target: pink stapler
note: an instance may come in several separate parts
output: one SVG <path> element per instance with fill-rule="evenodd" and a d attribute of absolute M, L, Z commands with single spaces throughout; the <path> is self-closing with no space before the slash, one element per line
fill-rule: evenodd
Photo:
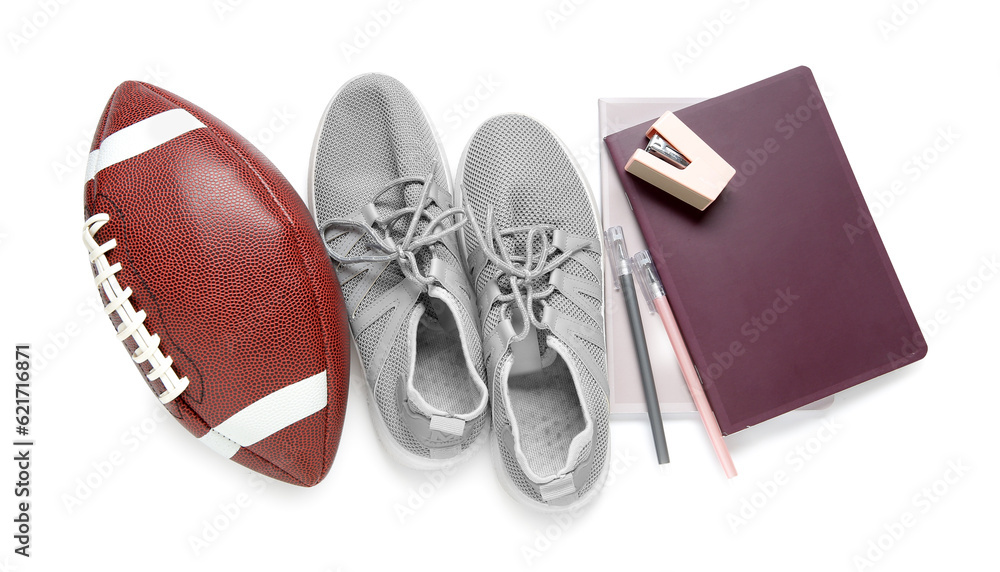
<path fill-rule="evenodd" d="M 645 149 L 637 149 L 627 163 L 626 171 L 680 199 L 700 210 L 705 210 L 719 195 L 735 174 L 735 170 L 671 112 L 666 112 L 646 131 L 649 142 Z"/>

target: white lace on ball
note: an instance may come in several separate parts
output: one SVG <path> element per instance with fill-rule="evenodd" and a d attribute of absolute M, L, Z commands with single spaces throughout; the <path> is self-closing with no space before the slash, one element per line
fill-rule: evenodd
<path fill-rule="evenodd" d="M 122 289 L 115 275 L 122 269 L 120 262 L 110 266 L 105 254 L 116 247 L 116 240 L 112 239 L 99 245 L 94 238 L 96 234 L 111 218 L 105 213 L 99 213 L 89 218 L 84 224 L 83 239 L 90 255 L 90 261 L 96 268 L 95 284 L 105 295 L 109 302 L 103 309 L 108 316 L 116 312 L 121 321 L 117 329 L 117 339 L 122 342 L 131 336 L 138 346 L 131 356 L 136 363 L 148 362 L 152 370 L 146 375 L 149 381 L 160 380 L 166 390 L 158 395 L 160 402 L 165 404 L 170 402 L 178 396 L 187 388 L 189 381 L 187 377 L 179 378 L 172 367 L 173 358 L 163 355 L 159 348 L 160 338 L 156 333 L 151 335 L 144 325 L 146 314 L 143 310 L 136 311 L 129 300 L 132 293 L 131 288 Z"/>

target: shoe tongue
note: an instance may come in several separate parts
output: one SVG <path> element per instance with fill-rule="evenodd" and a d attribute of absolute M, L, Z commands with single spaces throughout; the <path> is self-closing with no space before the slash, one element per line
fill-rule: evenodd
<path fill-rule="evenodd" d="M 539 332 L 533 324 L 528 324 L 528 331 L 526 336 L 523 340 L 511 343 L 510 347 L 514 360 L 511 373 L 515 375 L 528 374 L 537 372 L 554 360 L 554 354 L 547 344 L 545 331 Z M 528 233 L 524 232 L 504 237 L 508 251 L 513 256 L 525 256 L 527 251 L 525 247 Z M 513 303 L 511 303 L 511 326 L 515 332 L 520 332 L 524 326 L 523 321 L 530 318 L 523 316 Z M 546 274 L 532 280 L 532 287 L 537 291 L 544 289 L 548 283 L 549 276 Z M 537 257 L 542 254 L 540 240 L 536 234 L 534 255 L 535 261 L 517 264 L 520 266 L 535 265 L 539 263 Z M 538 308 L 530 307 L 528 312 L 536 312 Z M 509 285 L 505 285 L 504 292 L 509 292 Z M 525 286 L 520 289 L 525 293 Z"/>
<path fill-rule="evenodd" d="M 402 185 L 398 191 L 386 194 L 376 205 L 379 216 L 384 216 L 403 208 L 411 208 L 417 206 L 424 189 L 424 184 L 415 182 Z M 388 233 L 397 243 L 403 240 L 412 222 L 412 215 L 399 217 L 392 225 Z M 428 272 L 432 259 L 431 248 L 421 248 L 415 254 L 420 272 L 424 274 Z M 418 237 L 427 228 L 429 220 L 426 215 L 418 221 L 413 237 Z M 441 211 L 433 202 L 423 211 L 432 218 Z"/>
<path fill-rule="evenodd" d="M 540 338 L 534 325 L 530 325 L 526 336 L 523 340 L 510 343 L 510 349 L 513 359 L 512 363 L 510 375 L 522 375 L 540 372 L 543 368 L 544 338 Z M 521 325 L 519 324 L 518 313 L 514 311 L 514 331 L 520 331 Z"/>

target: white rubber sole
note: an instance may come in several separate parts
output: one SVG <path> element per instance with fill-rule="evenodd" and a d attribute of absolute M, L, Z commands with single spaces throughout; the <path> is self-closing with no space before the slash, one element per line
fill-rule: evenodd
<path fill-rule="evenodd" d="M 522 505 L 537 511 L 548 513 L 557 513 L 578 510 L 590 503 L 604 487 L 611 462 L 605 462 L 595 483 L 587 493 L 575 502 L 565 506 L 554 506 L 538 502 L 526 496 L 508 476 L 505 464 L 499 449 L 496 432 L 491 426 L 490 436 L 491 448 L 491 456 L 497 479 L 509 496 Z M 523 114 L 517 114 L 528 118 L 545 128 L 559 144 L 582 182 L 591 206 L 595 227 L 599 234 L 598 240 L 601 245 L 601 261 L 602 269 L 605 259 L 603 229 L 599 213 L 596 197 L 584 173 L 575 157 L 560 137 L 544 123 L 530 116 Z M 464 170 L 470 145 L 468 143 L 462 151 L 455 178 L 454 200 L 456 207 L 462 207 L 462 186 Z M 458 239 L 464 262 L 468 260 L 468 251 L 465 241 L 464 232 L 458 232 Z M 602 271 L 599 276 L 601 297 L 600 316 L 604 317 L 604 279 Z M 609 399 L 605 388 L 605 401 Z M 492 382 L 490 388 L 492 392 Z"/>
<path fill-rule="evenodd" d="M 484 446 L 491 423 L 490 412 L 488 406 L 486 413 L 486 426 L 469 446 L 456 456 L 445 459 L 433 459 L 414 454 L 399 444 L 392 435 L 379 410 L 374 395 L 374 389 L 367 379 L 367 374 L 360 356 L 352 327 L 351 332 L 351 383 L 363 383 L 367 406 L 372 424 L 376 432 L 377 437 L 383 448 L 395 462 L 413 469 L 428 471 L 447 469 L 463 463 Z M 310 158 L 307 194 L 307 204 L 315 225 L 319 226 L 315 206 L 315 166 L 318 149 L 326 118 L 333 104 L 346 86 L 361 77 L 374 74 L 370 73 L 362 73 L 353 77 L 342 85 L 330 99 L 322 114 L 313 142 Z M 414 96 L 432 131 L 447 181 L 455 196 L 455 187 L 441 140 L 426 109 L 420 101 Z M 362 372 L 356 377 L 353 372 Z"/>

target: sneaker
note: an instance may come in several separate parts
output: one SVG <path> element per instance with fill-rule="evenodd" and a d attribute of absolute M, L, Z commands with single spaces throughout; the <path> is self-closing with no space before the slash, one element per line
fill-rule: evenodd
<path fill-rule="evenodd" d="M 606 476 L 609 409 L 604 337 L 601 239 L 593 196 L 566 148 L 545 126 L 523 115 L 501 115 L 484 122 L 465 149 L 458 176 L 458 200 L 468 218 L 460 239 L 477 296 L 492 401 L 494 462 L 501 481 L 513 497 L 537 508 L 566 509 L 576 508 L 595 496 Z"/>
<path fill-rule="evenodd" d="M 334 264 L 346 302 L 354 344 L 364 370 L 373 422 L 384 446 L 395 459 L 411 467 L 428 470 L 452 464 L 470 454 L 488 421 L 488 398 L 476 310 L 467 276 L 460 261 L 457 235 L 465 216 L 453 206 L 449 173 L 439 143 L 420 104 L 398 80 L 380 74 L 366 74 L 349 81 L 332 99 L 324 114 L 313 151 L 309 203 Z"/>

